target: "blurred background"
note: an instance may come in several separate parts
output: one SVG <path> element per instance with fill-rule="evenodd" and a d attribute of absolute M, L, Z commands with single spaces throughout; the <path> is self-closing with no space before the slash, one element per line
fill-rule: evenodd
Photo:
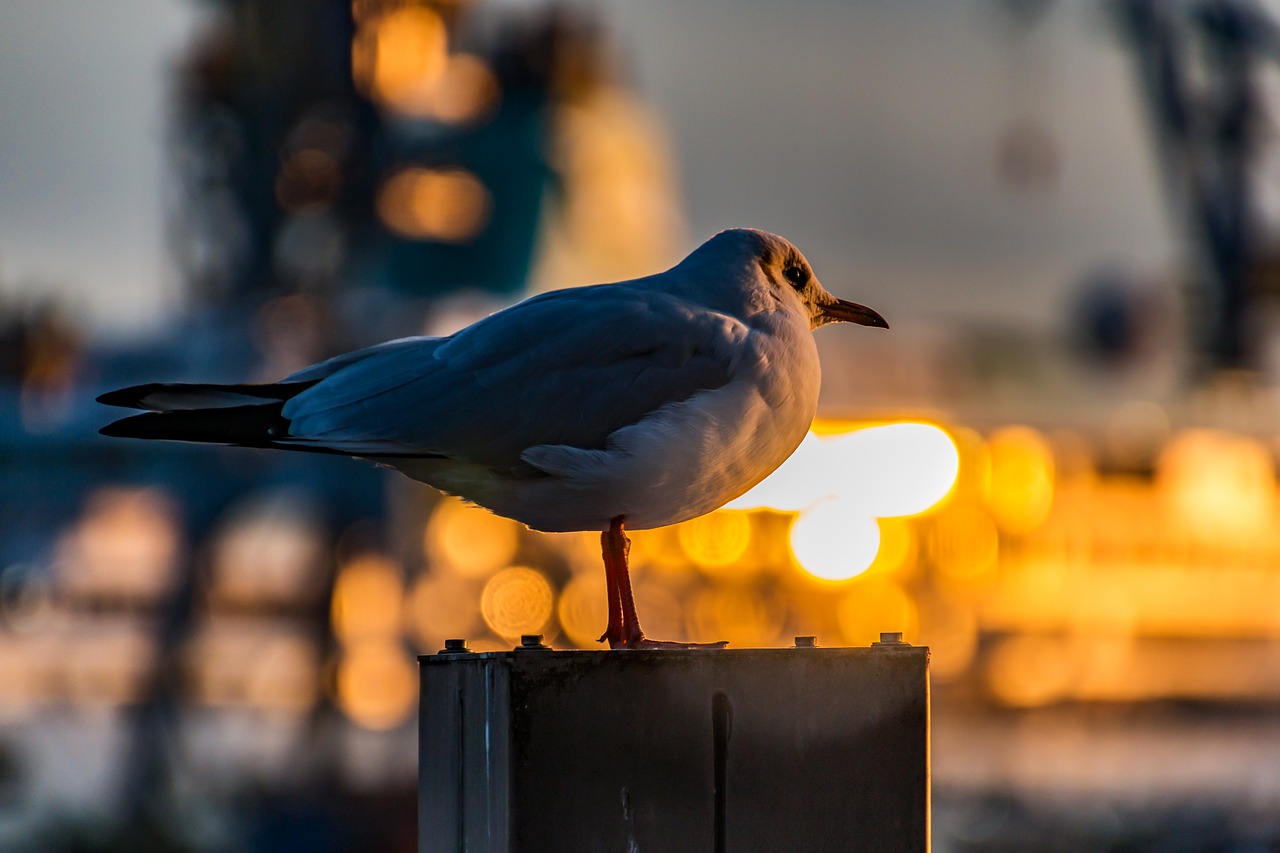
<path fill-rule="evenodd" d="M 343 459 L 101 439 L 96 393 L 141 381 L 268 381 L 332 354 L 404 334 L 446 333 L 537 290 L 633 277 L 667 267 L 717 230 L 742 224 L 782 233 L 802 247 L 830 291 L 880 309 L 894 326 L 888 335 L 841 327 L 820 332 L 825 387 L 814 433 L 777 475 L 720 513 L 633 538 L 636 591 L 651 634 L 773 647 L 812 633 L 822 645 L 865 645 L 887 630 L 932 648 L 935 850 L 1280 850 L 1280 240 L 1280 3 L 1237 0 L 984 0 L 881 2 L 414 0 L 51 0 L 0 5 L 0 848 L 19 850 L 414 850 L 416 657 L 455 636 L 492 651 L 539 632 L 556 648 L 594 648 L 606 618 L 597 536 L 534 534 L 371 465 Z"/>

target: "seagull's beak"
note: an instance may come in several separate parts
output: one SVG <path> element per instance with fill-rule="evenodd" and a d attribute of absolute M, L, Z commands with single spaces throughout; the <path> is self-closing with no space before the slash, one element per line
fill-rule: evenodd
<path fill-rule="evenodd" d="M 828 322 L 849 322 L 861 325 L 888 329 L 890 324 L 876 311 L 860 304 L 832 297 L 833 301 L 820 306 L 820 316 Z"/>

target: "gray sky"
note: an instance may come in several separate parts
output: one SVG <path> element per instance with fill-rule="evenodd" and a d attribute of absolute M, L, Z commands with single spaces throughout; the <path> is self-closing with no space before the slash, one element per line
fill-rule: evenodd
<path fill-rule="evenodd" d="M 110 0 L 104 3 L 75 0 L 9 0 L 0 4 L 0 286 L 4 292 L 57 289 L 81 315 L 120 328 L 156 317 L 162 305 L 173 303 L 176 289 L 165 266 L 161 216 L 165 78 L 170 62 L 197 10 L 196 4 L 166 0 Z"/>
<path fill-rule="evenodd" d="M 1093 3 L 1051 3 L 1036 26 L 1019 29 L 1001 15 L 1008 4 L 988 0 L 818 0 L 793 4 L 764 0 L 607 0 L 601 8 L 623 48 L 627 70 L 669 127 L 689 216 L 691 245 L 724 226 L 749 225 L 783 233 L 802 247 L 831 289 L 873 304 L 896 317 L 971 317 L 1054 326 L 1072 283 L 1091 267 L 1112 262 L 1147 271 L 1169 270 L 1178 258 L 1163 209 L 1131 69 Z M 178 288 L 164 259 L 161 211 L 166 76 L 200 8 L 182 0 L 11 0 L 0 4 L 0 284 L 6 291 L 56 288 L 105 330 L 143 326 L 177 304 Z M 1015 191 L 997 177 L 1000 141 L 1022 120 L 1044 130 L 1057 153 L 1057 177 L 1041 190 Z"/>
<path fill-rule="evenodd" d="M 1132 69 L 1094 2 L 1046 3 L 1047 14 L 1036 26 L 1020 31 L 1001 12 L 1011 5 L 993 0 L 821 2 L 616 0 L 611 4 L 643 87 L 669 118 L 684 175 L 690 219 L 699 235 L 732 224 L 749 224 L 783 233 L 802 247 L 830 287 L 848 275 L 854 292 L 899 317 L 946 313 L 1054 325 L 1073 282 L 1090 267 L 1112 261 L 1142 269 L 1167 268 L 1175 255 Z M 1027 119 L 1046 129 L 1058 149 L 1058 180 L 1046 189 L 1019 193 L 997 179 L 998 144 L 1013 124 Z"/>

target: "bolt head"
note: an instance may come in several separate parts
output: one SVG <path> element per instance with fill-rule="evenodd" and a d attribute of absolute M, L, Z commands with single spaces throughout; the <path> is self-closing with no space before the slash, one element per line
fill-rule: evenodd
<path fill-rule="evenodd" d="M 903 646 L 908 645 L 903 642 L 903 632 L 881 632 L 879 641 L 872 644 L 874 647 L 897 646 Z"/>
<path fill-rule="evenodd" d="M 443 649 L 437 654 L 468 654 L 473 652 L 467 646 L 467 639 L 459 638 L 451 638 L 445 640 Z"/>

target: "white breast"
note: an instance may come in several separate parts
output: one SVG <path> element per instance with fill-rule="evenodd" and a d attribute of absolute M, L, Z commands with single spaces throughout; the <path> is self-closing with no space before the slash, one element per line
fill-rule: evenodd
<path fill-rule="evenodd" d="M 536 529 L 550 531 L 605 530 L 613 518 L 622 514 L 632 530 L 670 525 L 709 512 L 747 491 L 782 463 L 802 441 L 815 413 L 820 377 L 816 347 L 807 328 L 790 327 L 770 332 L 754 331 L 750 343 L 758 357 L 743 360 L 744 368 L 728 385 L 661 408 L 637 423 L 611 434 L 604 451 L 546 445 L 529 448 L 521 458 L 551 476 L 545 478 L 486 483 L 486 487 L 463 496 Z"/>

